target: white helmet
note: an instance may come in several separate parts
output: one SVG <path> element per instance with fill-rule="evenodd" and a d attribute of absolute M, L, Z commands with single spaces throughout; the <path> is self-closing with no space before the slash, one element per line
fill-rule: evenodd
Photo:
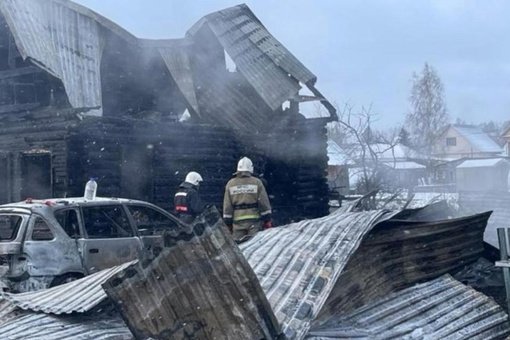
<path fill-rule="evenodd" d="M 189 172 L 186 177 L 185 180 L 185 182 L 187 182 L 195 186 L 198 186 L 200 182 L 204 181 L 203 180 L 200 174 L 196 172 Z"/>
<path fill-rule="evenodd" d="M 246 157 L 244 157 L 238 162 L 237 169 L 238 172 L 245 171 L 252 173 L 253 173 L 253 165 L 252 161 L 248 158 Z"/>

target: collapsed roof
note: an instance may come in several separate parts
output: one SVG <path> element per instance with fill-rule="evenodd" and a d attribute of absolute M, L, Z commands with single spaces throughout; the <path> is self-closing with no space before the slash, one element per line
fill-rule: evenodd
<path fill-rule="evenodd" d="M 408 209 L 395 213 L 380 211 L 346 213 L 339 211 L 327 217 L 295 223 L 263 232 L 241 246 L 243 257 L 227 235 L 222 223 L 217 222 L 210 211 L 195 224 L 192 233 L 180 233 L 164 241 L 172 252 L 164 251 L 162 257 L 149 263 L 124 265 L 89 277 L 61 286 L 19 297 L 3 293 L 10 303 L 0 305 L 7 315 L 0 324 L 0 333 L 12 335 L 41 334 L 44 323 L 73 333 L 77 328 L 76 319 L 64 320 L 51 316 L 28 319 L 28 312 L 17 315 L 19 308 L 57 313 L 93 311 L 106 297 L 99 286 L 107 279 L 108 295 L 121 308 L 123 316 L 132 332 L 147 330 L 178 331 L 164 327 L 190 319 L 190 311 L 170 308 L 177 305 L 205 307 L 192 312 L 196 325 L 200 325 L 201 313 L 207 313 L 212 323 L 224 320 L 249 320 L 254 327 L 263 323 L 250 318 L 253 305 L 248 303 L 243 307 L 232 297 L 243 296 L 248 288 L 255 293 L 250 266 L 257 278 L 271 308 L 266 315 L 266 325 L 272 312 L 289 338 L 301 339 L 306 336 L 345 335 L 346 326 L 357 335 L 367 335 L 381 329 L 389 336 L 397 334 L 414 334 L 414 325 L 423 325 L 425 334 L 450 334 L 452 330 L 465 333 L 467 337 L 482 332 L 486 340 L 510 333 L 506 315 L 494 301 L 447 277 L 405 290 L 400 290 L 433 279 L 476 260 L 483 250 L 482 235 L 491 212 L 449 220 L 443 205 L 433 205 L 417 209 Z M 119 335 L 126 334 L 126 327 L 119 327 L 118 317 L 111 316 L 112 328 L 98 329 L 98 323 L 81 324 L 81 329 L 97 336 L 108 333 Z M 366 314 L 378 310 L 378 306 L 396 311 L 391 315 L 374 313 L 378 321 L 373 327 L 362 325 Z M 414 305 L 424 309 L 428 306 L 438 313 L 415 313 L 416 309 L 408 307 L 409 296 L 419 296 Z M 473 295 L 483 313 L 474 312 L 472 303 L 461 303 Z M 453 310 L 440 302 L 446 297 L 456 306 Z M 403 314 L 413 317 L 413 324 L 398 316 Z M 236 313 L 228 313 L 230 300 Z M 250 265 L 247 269 L 242 264 L 244 257 Z M 223 298 L 219 304 L 210 303 L 219 297 Z M 430 324 L 439 324 L 443 327 L 431 329 Z M 157 315 L 166 319 L 152 322 Z M 47 298 L 53 294 L 63 300 Z M 263 302 L 257 311 L 268 307 Z M 96 320 L 106 316 L 97 313 Z M 465 316 L 458 322 L 460 314 Z"/>
<path fill-rule="evenodd" d="M 0 10 L 11 32 L 21 56 L 62 81 L 71 106 L 77 108 L 91 108 L 90 114 L 103 115 L 103 97 L 101 64 L 108 46 L 108 37 L 112 34 L 122 39 L 139 51 L 156 50 L 186 101 L 191 115 L 203 121 L 222 124 L 238 128 L 249 126 L 259 128 L 266 126 L 275 113 L 282 113 L 282 103 L 290 100 L 296 102 L 303 100 L 299 97 L 300 84 L 304 84 L 315 95 L 305 100 L 318 100 L 329 109 L 331 121 L 337 119 L 336 111 L 315 87 L 317 77 L 311 72 L 276 39 L 269 32 L 247 6 L 243 4 L 207 15 L 188 30 L 185 38 L 160 40 L 139 39 L 109 20 L 86 8 L 67 0 L 6 0 L 0 2 Z M 225 69 L 225 52 L 231 57 L 239 71 L 232 74 Z"/>

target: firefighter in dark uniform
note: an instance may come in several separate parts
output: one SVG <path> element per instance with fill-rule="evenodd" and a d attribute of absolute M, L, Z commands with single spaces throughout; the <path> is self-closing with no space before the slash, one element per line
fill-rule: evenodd
<path fill-rule="evenodd" d="M 253 170 L 253 163 L 249 158 L 245 157 L 238 162 L 236 176 L 228 182 L 225 189 L 223 205 L 223 216 L 225 223 L 233 233 L 233 237 L 237 242 L 247 236 L 252 236 L 262 229 L 272 228 L 271 213 L 271 207 L 267 193 L 264 185 L 260 179 L 252 176 Z"/>
<path fill-rule="evenodd" d="M 174 211 L 177 217 L 186 223 L 192 223 L 198 214 L 199 215 L 204 210 L 205 206 L 202 202 L 199 195 L 198 190 L 200 184 L 203 180 L 200 174 L 196 172 L 189 172 L 186 177 L 184 182 L 180 184 L 179 189 L 174 197 Z"/>

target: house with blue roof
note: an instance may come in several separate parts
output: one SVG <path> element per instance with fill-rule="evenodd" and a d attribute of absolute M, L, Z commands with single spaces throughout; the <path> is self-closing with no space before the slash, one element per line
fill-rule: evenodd
<path fill-rule="evenodd" d="M 454 160 L 464 158 L 488 158 L 502 156 L 504 149 L 496 141 L 478 127 L 469 125 L 450 124 L 443 132 L 437 140 L 433 149 L 435 158 L 446 160 Z"/>
<path fill-rule="evenodd" d="M 510 125 L 508 125 L 502 134 L 501 137 L 504 141 L 504 153 L 506 156 L 510 156 Z"/>

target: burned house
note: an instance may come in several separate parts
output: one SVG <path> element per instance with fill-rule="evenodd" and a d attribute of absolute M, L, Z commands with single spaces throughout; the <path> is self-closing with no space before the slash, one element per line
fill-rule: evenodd
<path fill-rule="evenodd" d="M 88 177 L 97 177 L 99 185 L 98 195 L 142 199 L 170 209 L 175 190 L 188 171 L 199 171 L 205 179 L 201 195 L 209 203 L 221 206 L 224 185 L 233 174 L 238 158 L 246 155 L 255 162 L 255 171 L 266 178 L 277 222 L 325 215 L 328 211 L 326 174 L 327 164 L 326 122 L 337 119 L 334 109 L 315 87 L 316 77 L 273 37 L 245 4 L 207 15 L 189 29 L 184 38 L 159 40 L 139 39 L 109 20 L 88 9 L 67 0 L 4 0 L 0 4 L 0 177 L 4 185 L 0 189 L 0 203 L 32 198 L 81 196 Z M 299 101 L 319 100 L 329 110 L 329 117 L 308 119 L 299 113 Z M 226 69 L 226 59 L 231 59 L 236 65 L 235 73 Z M 299 90 L 305 86 L 314 96 L 301 96 Z M 281 105 L 291 103 L 286 110 Z"/>

